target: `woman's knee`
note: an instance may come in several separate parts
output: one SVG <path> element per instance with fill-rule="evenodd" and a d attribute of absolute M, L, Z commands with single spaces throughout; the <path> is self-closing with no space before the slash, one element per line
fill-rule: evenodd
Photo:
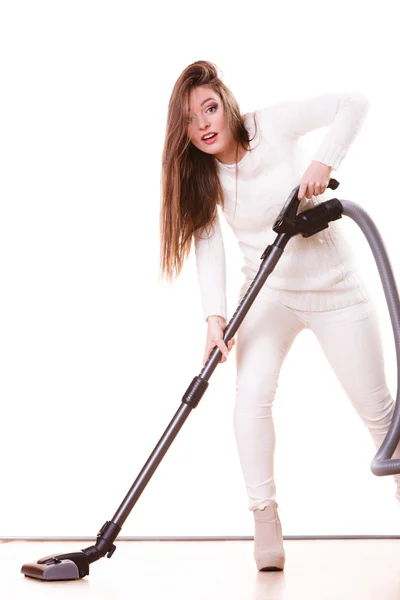
<path fill-rule="evenodd" d="M 249 378 L 245 379 L 241 377 L 237 377 L 236 390 L 235 414 L 242 413 L 247 413 L 254 417 L 270 416 L 277 389 L 277 377 L 272 374 L 269 378 L 265 375 L 261 378 Z"/>
<path fill-rule="evenodd" d="M 353 405 L 368 428 L 377 430 L 381 429 L 385 429 L 390 425 L 394 410 L 394 403 L 389 390 L 386 388 L 379 391 L 377 390 L 370 394 L 358 395 L 353 400 Z"/>

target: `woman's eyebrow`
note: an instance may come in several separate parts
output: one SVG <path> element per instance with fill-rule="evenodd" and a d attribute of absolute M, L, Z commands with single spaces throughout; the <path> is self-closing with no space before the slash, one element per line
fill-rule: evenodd
<path fill-rule="evenodd" d="M 208 98 L 202 101 L 203 102 L 199 105 L 202 106 L 207 102 L 210 100 L 213 101 L 217 102 L 215 101 L 218 101 L 214 98 L 210 97 L 211 98 Z M 191 113 L 191 112 L 188 109 L 187 113 L 189 117 Z"/>
<path fill-rule="evenodd" d="M 201 107 L 202 106 L 207 102 L 210 100 L 215 101 L 215 99 L 210 97 L 211 98 L 208 98 L 201 103 Z"/>

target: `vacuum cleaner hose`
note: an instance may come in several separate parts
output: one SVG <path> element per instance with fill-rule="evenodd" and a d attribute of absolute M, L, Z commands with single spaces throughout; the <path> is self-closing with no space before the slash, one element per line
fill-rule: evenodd
<path fill-rule="evenodd" d="M 399 399 L 400 391 L 400 301 L 395 280 L 388 256 L 381 236 L 373 221 L 363 208 L 357 204 L 350 201 L 339 200 L 343 207 L 343 214 L 354 220 L 363 232 L 373 253 L 383 287 L 390 315 L 394 337 L 397 362 L 397 391 L 394 411 L 389 429 L 385 438 L 371 464 L 371 470 L 376 476 L 390 475 L 400 473 L 400 459 L 392 459 L 393 454 L 399 442 L 400 436 L 400 403 Z"/>

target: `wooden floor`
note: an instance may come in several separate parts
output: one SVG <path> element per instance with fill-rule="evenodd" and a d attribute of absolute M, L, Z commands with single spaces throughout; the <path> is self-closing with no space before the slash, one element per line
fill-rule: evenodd
<path fill-rule="evenodd" d="M 86 542 L 0 542 L 0 598 L 7 600 L 63 599 L 130 600 L 214 600 L 358 600 L 400 600 L 400 540 L 285 540 L 287 560 L 284 572 L 258 572 L 252 555 L 253 541 L 195 541 L 191 542 L 149 541 L 119 542 L 114 556 L 110 559 L 105 558 L 92 565 L 90 575 L 79 581 L 46 583 L 24 577 L 19 571 L 23 563 L 35 561 L 54 552 L 77 551 L 87 546 Z"/>

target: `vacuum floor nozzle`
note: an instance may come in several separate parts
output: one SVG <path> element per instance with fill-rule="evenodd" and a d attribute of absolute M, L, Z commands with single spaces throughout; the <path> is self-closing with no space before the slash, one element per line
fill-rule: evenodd
<path fill-rule="evenodd" d="M 89 561 L 87 556 L 81 552 L 67 554 L 51 555 L 43 558 L 33 563 L 27 563 L 22 566 L 21 571 L 25 576 L 47 581 L 73 580 L 82 578 L 89 574 Z"/>

